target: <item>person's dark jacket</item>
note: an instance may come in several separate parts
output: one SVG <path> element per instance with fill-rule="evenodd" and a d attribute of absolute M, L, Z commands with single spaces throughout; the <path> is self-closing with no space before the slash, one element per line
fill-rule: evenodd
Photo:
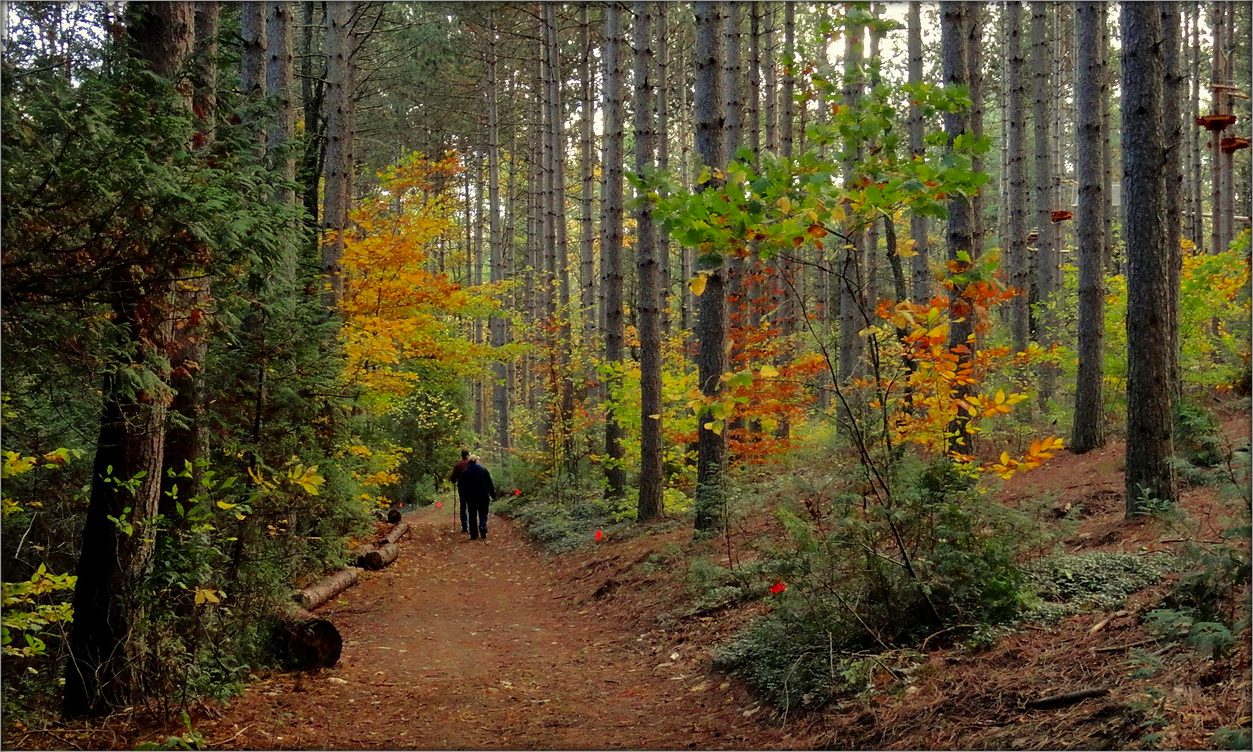
<path fill-rule="evenodd" d="M 462 500 L 467 503 L 481 502 L 485 503 L 495 498 L 496 492 L 489 471 L 481 465 L 474 463 L 470 463 L 465 470 L 460 473 L 458 480 L 458 487 Z"/>
<path fill-rule="evenodd" d="M 470 465 L 469 459 L 463 459 L 454 465 L 454 466 L 450 475 L 449 480 L 455 484 L 459 481 L 460 476 L 464 473 L 465 469 Z"/>

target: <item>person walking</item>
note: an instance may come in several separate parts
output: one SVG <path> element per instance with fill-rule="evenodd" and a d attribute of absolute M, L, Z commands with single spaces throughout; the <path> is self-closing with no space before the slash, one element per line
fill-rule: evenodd
<path fill-rule="evenodd" d="M 497 496 L 489 471 L 479 464 L 477 455 L 470 455 L 468 459 L 468 466 L 459 475 L 458 486 L 463 505 L 468 508 L 469 532 L 471 540 L 487 538 L 487 518 L 489 502 Z"/>
<path fill-rule="evenodd" d="M 453 466 L 449 479 L 457 491 L 458 496 L 461 528 L 462 533 L 468 532 L 466 501 L 460 490 L 459 479 L 469 465 L 469 461 L 470 453 L 463 449 L 461 452 L 461 460 Z"/>

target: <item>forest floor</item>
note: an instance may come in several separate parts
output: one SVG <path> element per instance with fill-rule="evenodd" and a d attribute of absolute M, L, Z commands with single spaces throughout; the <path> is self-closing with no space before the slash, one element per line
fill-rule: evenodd
<path fill-rule="evenodd" d="M 928 648 L 925 665 L 903 684 L 881 676 L 882 688 L 817 712 L 785 712 L 759 702 L 736 680 L 712 668 L 712 651 L 751 619 L 770 610 L 768 599 L 692 614 L 684 558 L 703 554 L 727 566 L 725 541 L 692 542 L 687 526 L 671 521 L 644 535 L 613 537 L 560 557 L 540 553 L 514 523 L 494 517 L 489 541 L 471 541 L 455 530 L 448 510 L 426 509 L 408 516 L 414 531 L 401 542 L 401 558 L 318 610 L 338 626 L 345 640 L 342 660 L 333 668 L 311 673 L 260 673 L 238 697 L 224 704 L 198 703 L 191 715 L 206 747 L 225 749 L 674 749 L 697 748 L 1008 749 L 1209 748 L 1216 729 L 1250 727 L 1250 632 L 1246 626 L 1229 655 L 1214 661 L 1178 642 L 1158 642 L 1140 622 L 1162 599 L 1163 585 L 1133 595 L 1115 612 L 1081 612 L 1048 626 L 1027 625 L 1010 631 L 989 647 L 974 651 L 957 641 Z M 1063 453 L 1002 494 L 1007 504 L 1032 503 L 1046 525 L 1067 514 L 1071 524 L 1061 545 L 1068 553 L 1169 551 L 1186 539 L 1216 540 L 1228 513 L 1212 486 L 1190 487 L 1182 494 L 1191 534 L 1155 517 L 1129 523 L 1122 517 L 1122 443 L 1081 456 Z M 119 717 L 100 725 L 5 734 L 8 748 L 127 748 L 163 737 L 153 725 Z M 738 524 L 731 544 L 746 555 L 757 540 L 778 534 L 764 513 Z M 1029 700 L 1087 688 L 1103 695 L 1053 709 L 1031 709 Z M 1226 416 L 1222 428 L 1236 447 L 1248 444 L 1250 421 L 1246 413 Z"/>

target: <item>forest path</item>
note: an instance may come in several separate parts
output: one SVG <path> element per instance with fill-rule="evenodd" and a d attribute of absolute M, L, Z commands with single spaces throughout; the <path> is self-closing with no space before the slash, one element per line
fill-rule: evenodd
<path fill-rule="evenodd" d="M 728 684 L 699 672 L 680 673 L 662 658 L 648 655 L 634 633 L 624 633 L 580 610 L 557 579 L 556 570 L 508 521 L 492 516 L 490 539 L 475 542 L 455 531 L 448 511 L 428 508 L 409 516 L 412 527 L 396 563 L 363 579 L 318 612 L 336 624 L 344 638 L 343 656 L 334 668 L 311 674 L 274 674 L 253 683 L 227 707 L 222 718 L 200 720 L 199 729 L 214 748 L 419 749 L 601 749 L 766 748 L 778 745 L 779 729 L 745 717 L 744 696 Z"/>

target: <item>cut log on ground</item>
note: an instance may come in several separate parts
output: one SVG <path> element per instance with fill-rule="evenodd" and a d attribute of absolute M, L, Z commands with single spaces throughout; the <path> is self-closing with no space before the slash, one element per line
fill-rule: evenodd
<path fill-rule="evenodd" d="M 408 533 L 410 528 L 408 520 L 404 520 L 398 524 L 386 535 L 377 542 L 379 546 L 396 543 Z"/>
<path fill-rule="evenodd" d="M 1106 688 L 1091 688 L 1054 695 L 1027 701 L 1026 706 L 1033 709 L 1047 709 L 1061 707 L 1073 704 L 1086 699 L 1104 696 L 1110 691 Z"/>
<path fill-rule="evenodd" d="M 396 559 L 399 554 L 399 546 L 394 543 L 389 543 L 370 550 L 357 559 L 357 565 L 365 569 L 373 571 L 379 570 Z"/>
<path fill-rule="evenodd" d="M 294 600 L 302 607 L 308 609 L 317 608 L 358 581 L 361 570 L 355 567 L 349 567 L 328 576 L 316 583 L 294 594 Z"/>
<path fill-rule="evenodd" d="M 293 668 L 304 669 L 331 667 L 337 663 L 341 655 L 343 641 L 338 629 L 328 620 L 318 617 L 304 609 L 293 605 L 281 616 L 277 637 L 280 643 L 280 650 L 291 664 Z"/>
<path fill-rule="evenodd" d="M 396 524 L 400 522 L 402 518 L 401 512 L 396 509 L 389 509 L 386 518 L 387 522 L 391 524 Z"/>

